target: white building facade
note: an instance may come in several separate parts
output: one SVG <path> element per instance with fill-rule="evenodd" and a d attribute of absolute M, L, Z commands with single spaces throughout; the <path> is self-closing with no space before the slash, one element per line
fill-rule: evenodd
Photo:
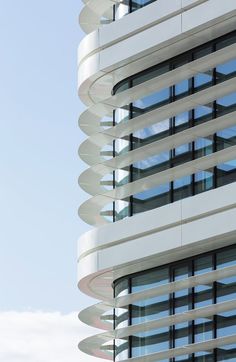
<path fill-rule="evenodd" d="M 183 362 L 236 361 L 236 79 L 236 0 L 84 0 L 84 6 L 80 15 L 80 24 L 86 35 L 79 47 L 79 96 L 87 107 L 79 119 L 80 128 L 88 136 L 79 149 L 80 157 L 90 166 L 79 178 L 80 185 L 91 197 L 79 208 L 79 215 L 84 221 L 93 226 L 92 230 L 81 236 L 79 243 L 79 289 L 101 302 L 81 312 L 79 317 L 83 322 L 101 329 L 101 333 L 81 341 L 78 348 L 91 355 L 114 361 Z"/>

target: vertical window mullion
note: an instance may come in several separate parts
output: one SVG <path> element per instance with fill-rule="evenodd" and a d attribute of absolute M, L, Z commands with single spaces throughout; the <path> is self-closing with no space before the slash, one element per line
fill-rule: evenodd
<path fill-rule="evenodd" d="M 132 336 L 129 336 L 128 339 L 128 358 L 132 358 Z M 133 305 L 129 304 L 128 309 L 128 326 L 132 325 L 132 306 Z M 128 281 L 128 294 L 131 294 L 132 292 L 132 287 L 131 282 L 132 284 L 131 280 L 133 279 L 129 278 Z"/>
<path fill-rule="evenodd" d="M 213 112 L 212 117 L 213 119 L 217 118 L 217 100 L 214 100 L 213 103 Z M 213 188 L 217 188 L 217 168 L 215 165 L 214 169 L 213 186 Z M 217 140 L 216 133 L 214 133 L 213 138 L 213 153 L 217 151 Z M 216 77 L 216 68 L 213 68 L 213 81 L 212 79 L 213 84 L 212 84 L 213 86 L 216 85 L 217 82 Z M 212 50 L 214 53 L 216 50 L 216 43 L 213 43 Z"/>
<path fill-rule="evenodd" d="M 217 315 L 214 315 L 213 318 L 213 338 L 216 339 L 217 337 Z M 213 282 L 213 304 L 217 304 L 217 281 Z M 216 253 L 214 253 L 213 256 L 213 270 L 216 270 Z M 215 362 L 217 361 L 217 349 L 215 348 L 213 353 L 213 357 L 214 361 Z"/>
<path fill-rule="evenodd" d="M 117 221 L 116 220 L 116 218 L 115 211 L 116 213 L 115 201 L 113 201 L 113 212 L 112 210 L 113 216 L 113 222 Z M 113 172 L 113 189 L 117 188 L 116 187 L 116 175 L 114 170 Z M 114 127 L 116 123 L 115 120 L 115 112 L 117 111 L 113 110 L 112 117 L 112 126 Z M 114 159 L 116 155 L 115 140 L 113 140 L 112 144 L 113 146 L 113 150 L 112 148 L 113 153 L 113 157 Z M 113 8 L 115 6 L 114 4 Z"/>
<path fill-rule="evenodd" d="M 133 216 L 133 195 L 130 196 L 129 207 L 129 216 Z M 129 167 L 129 182 L 133 182 L 133 166 L 132 163 Z M 132 151 L 133 147 L 133 134 L 130 134 L 129 137 L 129 151 Z M 129 119 L 132 119 L 133 117 L 133 105 L 131 102 L 129 105 Z M 129 88 L 132 88 L 132 81 L 130 81 L 129 84 Z"/>
<path fill-rule="evenodd" d="M 133 11 L 132 6 L 132 0 L 129 0 L 129 13 L 131 13 Z"/>

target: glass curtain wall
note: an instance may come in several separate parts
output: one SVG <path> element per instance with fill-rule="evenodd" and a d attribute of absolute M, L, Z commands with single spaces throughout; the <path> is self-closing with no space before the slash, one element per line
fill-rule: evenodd
<path fill-rule="evenodd" d="M 236 181 L 236 161 L 233 160 L 193 174 L 139 193 L 113 204 L 113 221 L 164 205 L 181 199 L 190 196 Z M 227 148 L 236 145 L 236 125 L 209 135 L 198 138 L 193 142 L 180 145 L 171 150 L 162 152 L 136 162 L 113 173 L 113 188 L 132 182 L 193 160 Z M 172 117 L 134 132 L 126 137 L 113 142 L 113 156 L 116 157 L 152 143 L 166 138 L 230 113 L 236 111 L 236 93 L 232 92 L 209 103 L 197 106 L 190 110 L 179 113 Z M 183 80 L 171 87 L 157 91 L 114 111 L 113 118 L 113 126 L 125 122 L 172 103 L 233 78 L 236 74 L 236 58 L 200 73 L 189 79 Z M 236 31 L 224 36 L 148 69 L 118 83 L 113 90 L 114 94 L 133 87 L 157 76 L 178 68 L 190 62 L 201 58 L 218 50 L 235 43 L 236 37 Z"/>
<path fill-rule="evenodd" d="M 210 315 L 204 318 L 195 317 L 193 320 L 151 330 L 144 329 L 145 331 L 130 336 L 121 341 L 115 342 L 114 361 L 118 361 L 127 358 L 139 357 L 154 353 L 185 346 L 191 344 L 205 342 L 216 338 L 225 337 L 236 334 L 236 309 L 232 308 L 216 315 Z M 229 301 L 236 300 L 236 275 L 207 283 L 201 282 L 188 288 L 183 288 L 173 293 L 158 292 L 156 297 L 146 298 L 125 307 L 119 312 L 119 308 L 114 311 L 115 321 L 114 328 L 149 322 L 173 315 L 211 306 Z M 126 294 L 131 294 L 137 292 L 145 292 L 152 288 L 156 288 L 168 285 L 168 283 L 182 281 L 192 277 L 204 276 L 204 274 L 231 267 L 236 265 L 236 245 L 196 256 L 185 260 L 128 276 L 114 282 L 114 297 L 121 296 L 121 290 Z M 236 345 L 232 344 L 209 350 L 179 356 L 172 359 L 166 359 L 160 360 L 170 362 L 181 361 L 198 362 L 236 361 Z M 117 323 L 122 313 L 122 322 Z"/>

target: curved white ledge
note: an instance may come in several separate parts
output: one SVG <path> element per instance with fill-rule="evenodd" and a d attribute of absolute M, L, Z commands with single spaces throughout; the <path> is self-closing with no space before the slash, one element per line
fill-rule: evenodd
<path fill-rule="evenodd" d="M 160 328 L 167 327 L 178 324 L 194 320 L 198 318 L 203 318 L 210 317 L 217 314 L 235 309 L 236 299 L 230 301 L 214 304 L 204 307 L 198 308 L 180 313 L 172 315 L 158 319 L 124 327 L 113 330 L 90 337 L 80 342 L 79 346 L 80 350 L 88 354 L 96 356 L 101 352 L 101 346 L 106 343 L 111 341 L 114 339 L 121 339 L 142 332 L 149 331 Z M 104 350 L 102 358 L 106 358 L 109 359 L 109 355 Z M 177 355 L 173 352 L 173 356 Z"/>
<path fill-rule="evenodd" d="M 219 0 L 208 0 L 208 1 L 158 24 L 131 36 L 128 32 L 129 37 L 114 44 L 110 40 L 106 41 L 109 34 L 109 26 L 118 26 L 113 33 L 117 33 L 119 25 L 115 23 L 107 26 L 104 32 L 100 30 L 102 38 L 99 41 L 101 49 L 84 59 L 80 66 L 80 73 L 79 77 L 80 81 L 79 93 L 82 100 L 89 105 L 96 103 L 101 100 L 101 93 L 109 97 L 111 89 L 117 82 L 150 66 L 156 64 L 156 59 L 162 61 L 178 54 L 180 49 L 184 51 L 201 44 L 203 37 L 209 40 L 235 29 L 235 5 L 232 0 L 228 0 L 224 7 L 220 6 Z M 199 12 L 205 12 L 206 15 L 203 23 L 199 18 Z M 140 11 L 142 15 L 144 10 L 149 10 L 147 6 Z M 104 48 L 107 43 L 112 43 L 108 48 Z M 139 11 L 138 11 L 128 16 L 135 16 Z M 157 34 L 162 35 L 157 39 Z M 208 31 L 211 26 L 211 32 Z M 195 21 L 191 21 L 194 17 Z"/>
<path fill-rule="evenodd" d="M 93 225 L 102 225 L 108 223 L 100 214 L 101 210 L 107 205 L 117 200 L 121 200 L 136 194 L 153 188 L 179 178 L 193 174 L 201 170 L 205 170 L 209 168 L 236 158 L 236 145 L 228 148 L 186 163 L 158 173 L 158 179 L 156 174 L 143 178 L 119 187 L 119 188 L 105 192 L 99 195 L 93 197 L 83 203 L 79 209 L 79 216 L 87 223 Z"/>
<path fill-rule="evenodd" d="M 90 135 L 103 130 L 100 124 L 101 119 L 106 116 L 111 116 L 113 109 L 121 107 L 145 96 L 153 92 L 166 88 L 175 84 L 184 79 L 190 78 L 196 74 L 213 68 L 217 65 L 229 61 L 235 57 L 236 49 L 236 45 L 234 44 L 187 64 L 186 64 L 165 74 L 158 76 L 129 89 L 104 99 L 100 102 L 90 107 L 89 109 L 82 113 L 79 119 L 79 126 L 85 133 Z M 93 139 L 89 140 L 86 142 L 97 144 Z M 83 158 L 83 146 L 81 146 L 81 155 Z M 87 163 L 87 158 L 83 160 Z"/>
<path fill-rule="evenodd" d="M 127 14 L 123 17 L 113 22 L 111 8 L 115 3 L 119 3 L 119 0 L 103 0 L 99 2 L 99 7 L 97 0 L 88 0 L 85 7 L 83 8 L 79 17 L 79 21 L 81 26 L 86 33 L 102 33 L 100 38 L 103 39 L 102 35 L 105 31 L 105 41 L 97 43 L 97 47 L 93 51 L 98 51 L 103 45 L 103 48 L 107 47 L 111 44 L 125 39 L 131 35 L 136 34 L 149 27 L 157 24 L 180 13 L 198 5 L 209 0 L 187 0 L 181 2 L 178 0 L 173 0 L 169 2 L 165 0 L 159 0 L 150 4 L 142 8 L 141 12 L 137 11 Z M 79 50 L 79 61 L 82 61 L 91 54 L 91 52 L 88 47 L 84 48 L 84 43 L 90 43 L 90 39 L 86 36 L 80 45 Z M 102 15 L 108 15 L 107 17 L 108 23 L 105 18 L 105 23 L 110 24 L 103 29 L 102 27 L 96 32 L 95 30 L 102 24 L 100 23 Z M 89 30 L 84 28 L 90 26 Z"/>
<path fill-rule="evenodd" d="M 89 33 L 95 30 L 100 26 L 102 25 L 101 23 L 101 19 L 104 15 L 106 13 L 110 10 L 110 21 L 112 21 L 112 6 L 119 0 L 99 0 L 99 7 L 98 4 L 98 0 L 89 0 L 84 7 L 81 12 L 79 18 L 79 22 L 81 27 L 84 31 L 85 33 Z"/>
<path fill-rule="evenodd" d="M 236 89 L 235 77 L 226 81 L 183 98 L 171 103 L 165 105 L 136 117 L 132 119 L 127 120 L 127 122 L 121 122 L 115 126 L 91 136 L 88 140 L 85 140 L 79 148 L 79 153 L 81 157 L 87 164 L 92 165 L 100 162 L 104 160 L 102 157 L 97 157 L 98 150 L 107 144 L 118 138 L 121 138 L 134 132 L 153 125 L 183 112 L 188 111 L 202 105 L 204 105 L 217 99 L 225 96 L 235 91 Z M 92 152 L 96 152 L 94 156 Z M 92 155 L 90 157 L 90 151 Z"/>
<path fill-rule="evenodd" d="M 202 351 L 206 351 L 221 347 L 222 346 L 229 345 L 235 343 L 236 339 L 236 335 L 230 335 L 232 336 L 225 337 L 221 337 L 214 339 L 202 342 L 186 345 L 185 346 L 167 350 L 162 352 L 153 353 L 153 354 L 140 357 L 136 357 L 132 359 L 132 362 L 152 362 L 161 361 L 164 359 L 175 357 L 183 355 L 186 355 L 186 351 L 189 354 Z M 122 362 L 130 362 L 130 359 L 125 359 L 127 360 L 122 360 Z"/>
<path fill-rule="evenodd" d="M 136 215 L 130 218 L 92 230 L 83 235 L 79 242 L 80 252 L 79 265 L 79 286 L 82 291 L 94 298 L 111 302 L 113 294 L 112 282 L 120 277 L 143 270 L 169 263 L 179 259 L 183 259 L 193 255 L 198 254 L 235 243 L 236 229 L 235 225 L 236 213 L 236 184 L 234 183 L 168 205 Z M 220 196 L 224 193 L 224 199 Z"/>
<path fill-rule="evenodd" d="M 93 166 L 82 173 L 79 178 L 79 185 L 83 190 L 91 195 L 99 194 L 108 190 L 100 184 L 102 178 L 106 175 L 114 171 L 128 166 L 135 162 L 136 162 L 172 149 L 183 144 L 189 143 L 200 137 L 208 136 L 214 133 L 232 126 L 235 125 L 236 111 L 220 117 L 186 130 L 151 143 L 116 157 Z"/>
<path fill-rule="evenodd" d="M 79 319 L 84 323 L 93 327 L 101 329 L 107 330 L 111 329 L 111 323 L 101 318 L 103 314 L 110 311 L 114 308 L 121 308 L 134 303 L 141 300 L 145 300 L 159 296 L 176 292 L 185 289 L 195 287 L 199 285 L 205 285 L 214 281 L 234 276 L 236 275 L 236 266 L 230 266 L 232 267 L 227 267 L 200 275 L 190 277 L 187 279 L 173 282 L 156 287 L 148 289 L 138 292 L 119 297 L 109 300 L 105 302 L 98 303 L 85 309 L 81 311 L 79 315 Z"/>
<path fill-rule="evenodd" d="M 236 158 L 236 146 L 215 153 L 120 187 L 116 190 L 106 191 L 99 185 L 101 178 L 112 171 L 129 165 L 148 156 L 207 135 L 214 131 L 232 126 L 235 112 L 214 120 L 202 125 L 192 128 L 193 135 L 187 130 L 163 141 L 156 142 L 126 155 L 107 160 L 100 156 L 100 150 L 114 140 L 177 114 L 204 104 L 230 93 L 236 89 L 232 82 L 226 81 L 223 88 L 219 85 L 181 101 L 138 117 L 126 123 L 104 129 L 100 123 L 102 118 L 111 116 L 113 110 L 161 88 L 205 70 L 209 69 L 235 56 L 235 46 L 230 47 L 181 68 L 182 74 L 177 71 L 115 95 L 111 97 L 111 91 L 116 83 L 132 75 L 204 43 L 234 30 L 236 17 L 235 0 L 227 0 L 223 5 L 222 0 L 159 0 L 137 12 L 106 26 L 100 26 L 102 18 L 111 18 L 111 9 L 116 0 L 83 0 L 85 6 L 80 15 L 80 21 L 84 30 L 91 33 L 84 40 L 80 48 L 79 71 L 79 93 L 83 101 L 91 107 L 79 117 L 81 127 L 90 137 L 80 148 L 81 157 L 92 167 L 81 175 L 79 180 L 83 188 L 92 195 L 99 194 L 83 204 L 80 209 L 82 218 L 92 224 L 101 225 L 105 222 L 100 215 L 101 208 L 111 202 L 175 179 Z M 110 359 L 114 344 L 109 345 L 109 341 L 114 338 L 121 338 L 146 328 L 151 329 L 217 313 L 235 308 L 235 301 L 225 302 L 217 305 L 206 307 L 134 326 L 110 331 L 109 310 L 114 307 L 121 307 L 150 296 L 218 280 L 222 277 L 235 275 L 235 267 L 229 267 L 145 291 L 114 299 L 113 295 L 112 282 L 120 277 L 202 253 L 235 243 L 236 231 L 236 183 L 229 185 L 140 214 L 113 224 L 107 224 L 88 233 L 81 238 L 79 264 L 80 275 L 79 280 L 80 289 L 89 295 L 105 301 L 80 313 L 80 318 L 89 324 L 109 331 L 81 342 L 80 347 L 87 353 Z M 236 342 L 236 335 L 234 335 L 134 358 L 132 362 L 153 362 L 198 351 L 207 350 Z M 88 182 L 87 178 L 93 179 L 93 184 Z M 224 191 L 224 199 L 220 196 Z M 154 83 L 158 80 L 158 86 Z"/>

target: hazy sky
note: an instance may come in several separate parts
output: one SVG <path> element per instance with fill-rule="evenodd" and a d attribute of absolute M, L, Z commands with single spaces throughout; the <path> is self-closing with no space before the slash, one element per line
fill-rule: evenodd
<path fill-rule="evenodd" d="M 65 354 L 68 358 L 68 348 L 74 348 L 73 342 L 77 343 L 77 334 L 85 333 L 76 318 L 76 312 L 87 304 L 88 300 L 78 292 L 76 285 L 77 281 L 76 268 L 77 239 L 88 227 L 80 221 L 77 215 L 78 205 L 87 197 L 79 188 L 77 182 L 78 176 L 84 166 L 77 156 L 78 147 L 84 136 L 79 130 L 77 123 L 78 117 L 83 108 L 77 96 L 77 46 L 83 34 L 79 29 L 77 18 L 82 4 L 80 0 L 0 0 L 0 122 L 1 126 L 0 139 L 0 245 L 1 249 L 0 256 L 0 360 L 15 362 L 27 361 L 34 362 L 70 362 L 78 360 L 77 349 L 73 349 L 70 359 L 63 359 L 63 352 L 60 352 L 60 358 L 55 354 L 53 342 L 45 346 L 45 354 L 41 354 L 43 347 L 36 344 L 40 354 L 28 347 L 36 342 L 46 343 L 48 330 L 53 340 L 55 331 L 55 346 L 57 340 L 63 350 L 63 340 L 65 340 Z M 66 328 L 70 329 L 74 337 L 70 339 L 70 334 Z M 60 332 L 68 337 L 57 336 Z"/>

